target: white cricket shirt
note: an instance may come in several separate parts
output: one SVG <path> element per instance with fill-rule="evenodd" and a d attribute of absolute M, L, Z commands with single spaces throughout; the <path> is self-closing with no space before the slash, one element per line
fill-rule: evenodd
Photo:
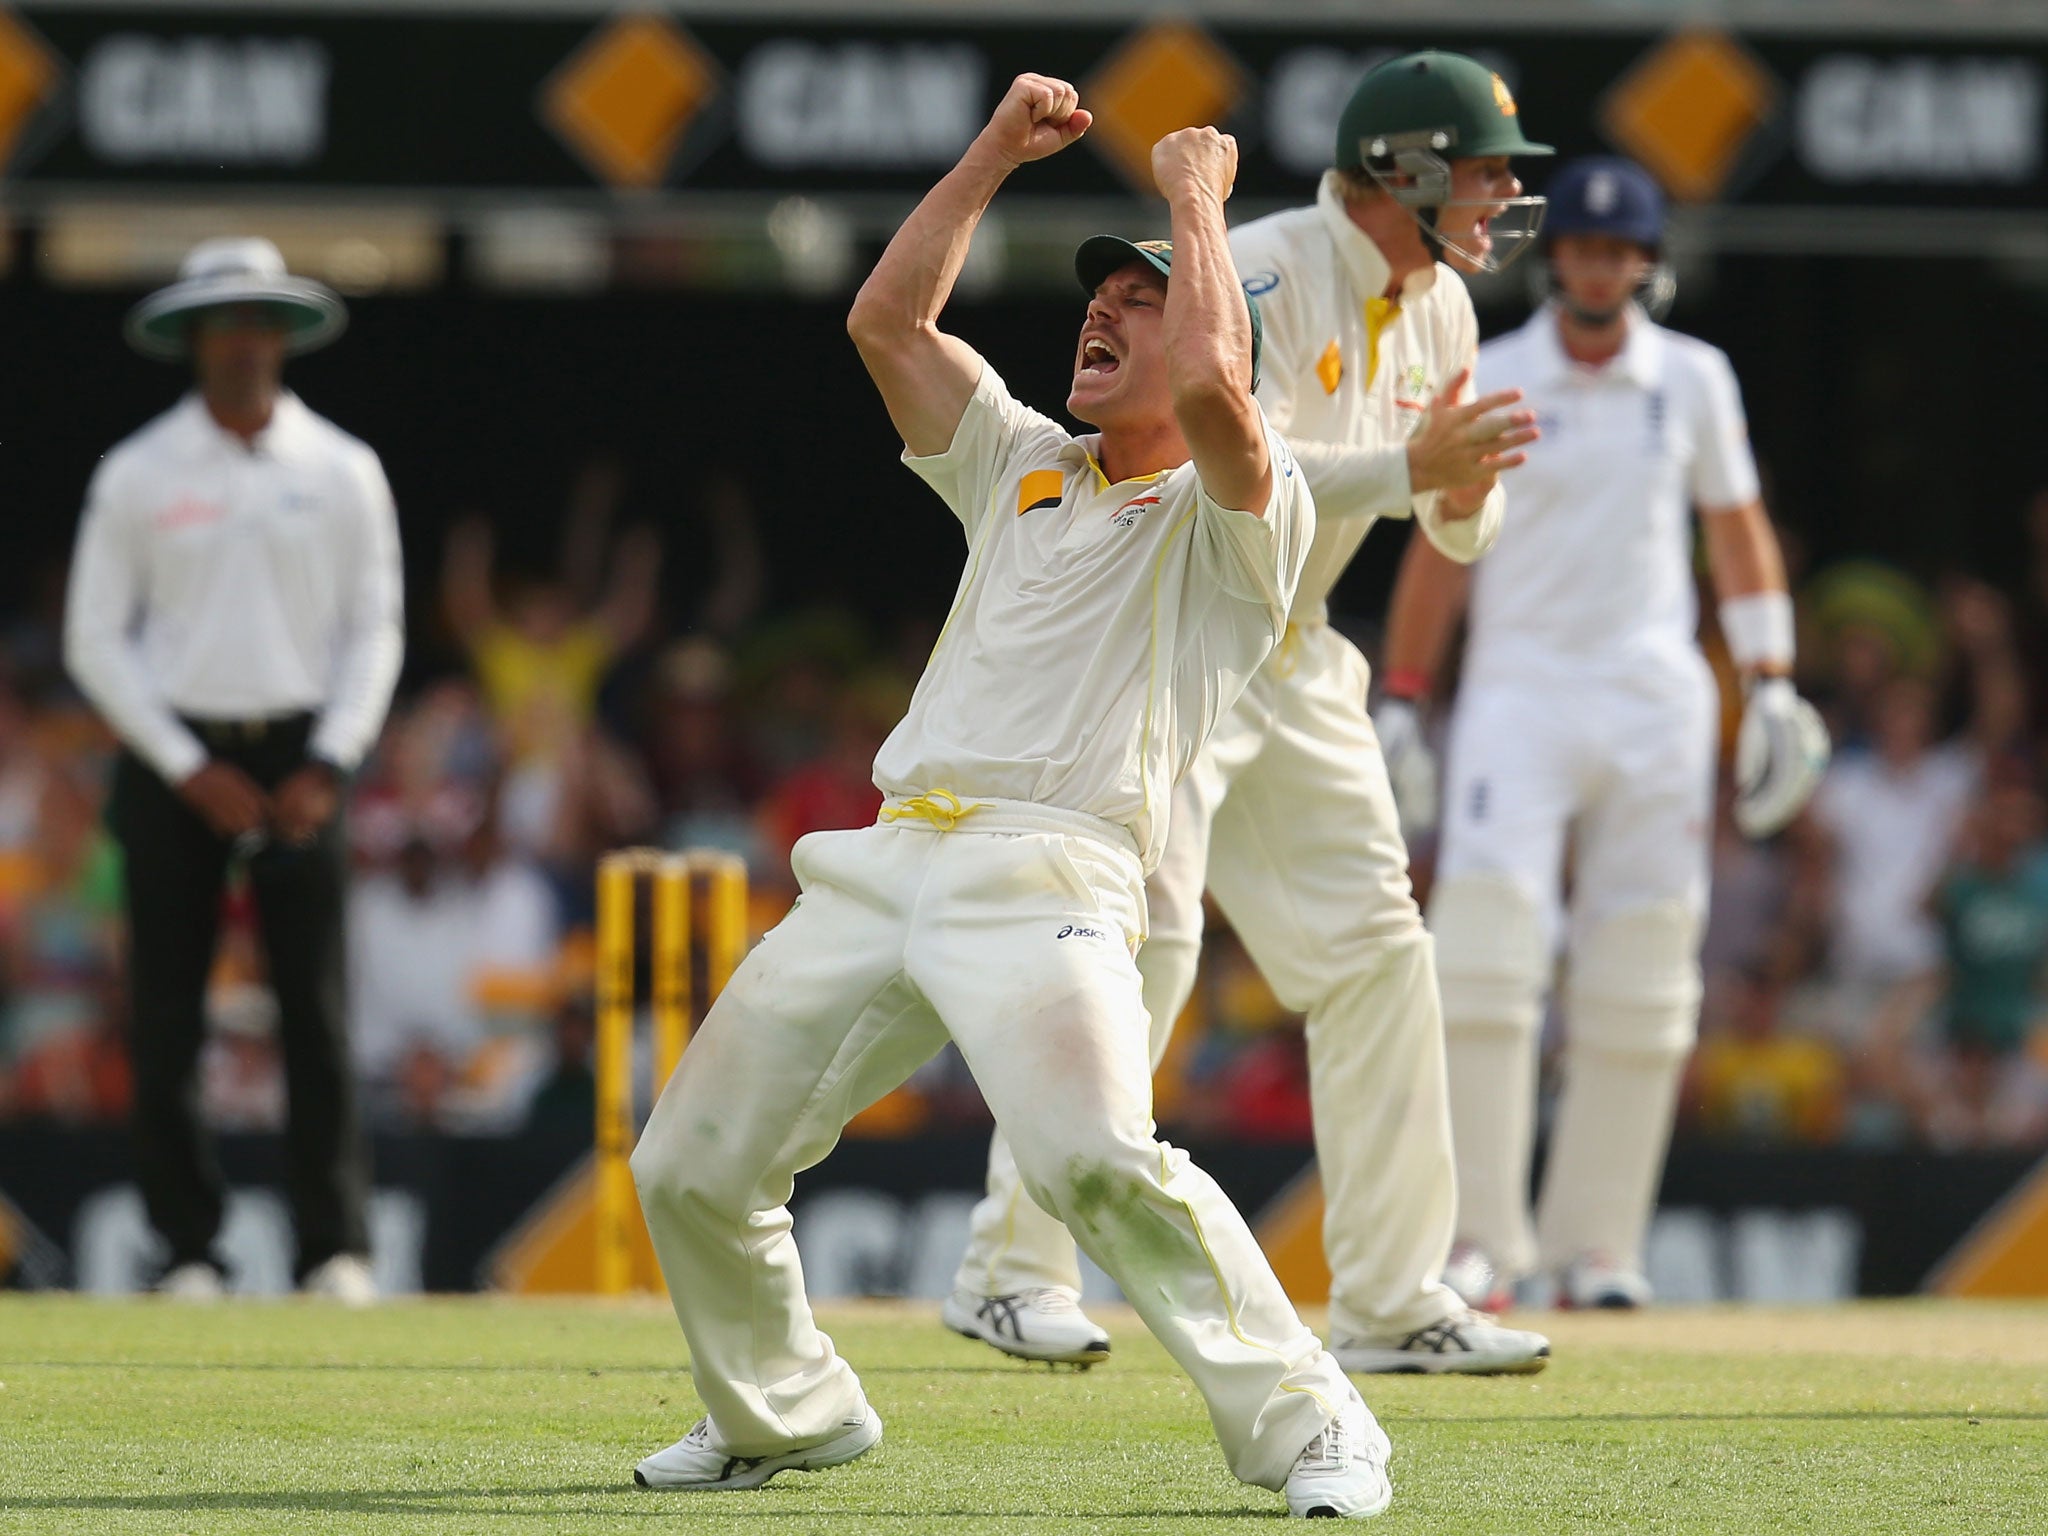
<path fill-rule="evenodd" d="M 1512 676 L 1563 669 L 1599 675 L 1635 675 L 1651 664 L 1695 668 L 1696 613 L 1690 511 L 1731 511 L 1761 494 L 1736 380 L 1725 354 L 1703 342 L 1660 327 L 1633 308 L 1623 351 L 1597 370 L 1574 363 L 1563 350 L 1554 309 L 1546 305 L 1524 326 L 1487 344 L 1480 355 L 1491 388 L 1521 387 L 1543 433 L 1513 477 L 1515 516 L 1474 576 L 1467 667 L 1473 676 Z"/>
<path fill-rule="evenodd" d="M 1170 791 L 1214 725 L 1282 635 L 1314 526 L 1312 498 L 1279 433 L 1268 430 L 1273 489 L 1263 515 L 1225 509 L 1207 496 L 1192 461 L 1158 475 L 1109 483 L 1097 465 L 1095 436 L 1079 437 L 1015 400 L 987 364 L 945 453 L 904 459 L 962 521 L 970 554 L 952 609 L 908 709 L 876 757 L 874 781 L 887 796 L 908 798 L 931 792 L 1029 802 L 1088 814 L 1130 830 L 1149 873 L 1164 846 Z"/>
<path fill-rule="evenodd" d="M 1240 277 L 1260 304 L 1264 333 L 1259 399 L 1271 421 L 1292 443 L 1316 499 L 1319 527 L 1296 598 L 1294 618 L 1301 623 L 1323 620 L 1328 596 L 1376 518 L 1416 516 L 1434 545 L 1459 562 L 1471 562 L 1490 547 L 1501 526 L 1504 499 L 1499 486 L 1473 517 L 1453 520 L 1439 516 L 1437 493 L 1411 494 L 1405 450 L 1439 388 L 1474 360 L 1479 346 L 1476 318 L 1462 279 L 1442 263 L 1410 275 L 1395 300 L 1386 296 L 1391 270 L 1380 250 L 1348 217 L 1334 171 L 1325 175 L 1315 205 L 1270 215 L 1234 229 L 1230 243 Z"/>
<path fill-rule="evenodd" d="M 198 769 L 208 753 L 177 716 L 234 720 L 312 712 L 318 717 L 308 750 L 342 768 L 354 767 L 370 747 L 385 717 L 402 658 L 402 575 L 394 504 L 377 454 L 285 392 L 268 425 L 250 444 L 219 427 L 195 393 L 120 443 L 104 458 L 89 487 L 72 568 L 66 614 L 65 655 L 71 675 L 125 743 L 173 784 Z"/>

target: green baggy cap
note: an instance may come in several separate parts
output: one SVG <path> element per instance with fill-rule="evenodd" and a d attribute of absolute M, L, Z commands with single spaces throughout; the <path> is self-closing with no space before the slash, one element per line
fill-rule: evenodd
<path fill-rule="evenodd" d="M 1475 59 L 1456 53 L 1433 50 L 1393 58 L 1368 71 L 1354 90 L 1340 117 L 1333 164 L 1340 170 L 1359 170 L 1373 156 L 1372 141 L 1428 132 L 1444 134 L 1445 143 L 1430 146 L 1445 158 L 1474 158 L 1499 155 L 1552 155 L 1553 146 L 1530 141 L 1522 133 L 1517 105 L 1500 75 Z"/>

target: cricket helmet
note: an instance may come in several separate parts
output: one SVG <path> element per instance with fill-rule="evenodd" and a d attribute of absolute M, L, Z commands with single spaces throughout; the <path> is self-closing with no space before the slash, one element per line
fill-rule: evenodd
<path fill-rule="evenodd" d="M 1534 196 L 1485 201 L 1452 199 L 1452 160 L 1498 156 L 1548 156 L 1553 146 L 1528 140 L 1521 128 L 1519 109 L 1502 76 L 1477 60 L 1461 54 L 1432 50 L 1395 57 L 1372 68 L 1358 83 L 1339 118 L 1334 163 L 1339 172 L 1363 173 L 1415 216 L 1432 248 L 1447 248 L 1480 270 L 1498 270 L 1512 262 L 1532 241 L 1543 220 L 1545 199 Z M 1501 208 L 1488 225 L 1500 255 L 1476 254 L 1445 240 L 1437 228 L 1442 209 L 1463 204 Z"/>

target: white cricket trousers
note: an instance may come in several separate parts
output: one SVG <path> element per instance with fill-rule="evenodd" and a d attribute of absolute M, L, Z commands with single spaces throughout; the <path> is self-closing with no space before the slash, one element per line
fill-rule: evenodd
<path fill-rule="evenodd" d="M 1283 1004 L 1305 1014 L 1315 1142 L 1326 1203 L 1325 1248 L 1333 1275 L 1329 1335 L 1339 1341 L 1396 1337 L 1443 1320 L 1461 1307 L 1439 1278 L 1455 1229 L 1455 1169 L 1432 946 L 1410 889 L 1406 851 L 1379 746 L 1365 708 L 1370 669 L 1354 645 L 1324 623 L 1295 626 L 1226 716 L 1175 793 L 1164 858 L 1148 885 L 1152 929 L 1138 957 L 1156 1064 L 1194 987 L 1200 953 L 1204 881 Z M 974 1210 L 971 1244 L 955 1283 L 982 1296 L 1080 1283 L 1073 1242 L 1054 1217 L 1032 1207 L 999 1131 L 991 1150 L 987 1196 Z"/>
<path fill-rule="evenodd" d="M 1707 895 L 1719 695 L 1704 662 L 1690 649 L 1680 658 L 1654 659 L 1617 678 L 1556 669 L 1468 676 L 1454 714 L 1445 783 L 1442 843 L 1430 912 L 1444 1004 L 1459 1179 L 1460 1236 L 1481 1246 L 1504 1275 L 1558 1269 L 1585 1255 L 1639 1270 L 1686 1058 L 1695 1040 L 1700 992 L 1698 949 Z M 1528 1202 L 1543 1000 L 1549 990 L 1567 859 L 1572 887 L 1566 952 L 1564 1084 L 1534 1222 Z"/>
<path fill-rule="evenodd" d="M 1140 864 L 1123 831 L 1086 815 L 987 801 L 947 831 L 914 819 L 803 838 L 791 856 L 801 900 L 744 962 L 706 1019 L 656 1106 L 631 1162 L 639 1194 L 717 1443 L 737 1456 L 767 1455 L 829 1439 L 862 1402 L 861 1386 L 810 1313 L 786 1204 L 797 1172 L 822 1160 L 854 1114 L 902 1082 L 950 1038 L 958 1046 L 1007 1138 L 1032 1198 L 1057 1211 L 1203 1393 L 1230 1468 L 1243 1481 L 1278 1490 L 1300 1451 L 1330 1420 L 1350 1389 L 1338 1367 L 1300 1320 L 1237 1211 L 1207 1175 L 1153 1135 L 1146 1021 L 1131 946 L 1146 918 Z"/>

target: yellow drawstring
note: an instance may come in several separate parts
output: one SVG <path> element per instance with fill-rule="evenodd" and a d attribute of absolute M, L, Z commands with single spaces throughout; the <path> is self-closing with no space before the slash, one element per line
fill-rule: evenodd
<path fill-rule="evenodd" d="M 942 832 L 952 831 L 961 820 L 982 806 L 982 802 L 964 803 L 949 790 L 936 789 L 929 793 L 908 799 L 895 806 L 885 806 L 880 813 L 882 822 L 893 822 L 907 817 L 925 820 Z"/>
<path fill-rule="evenodd" d="M 1281 641 L 1276 649 L 1276 670 L 1280 677 L 1291 677 L 1294 673 L 1298 662 L 1299 640 L 1299 628 L 1290 621 L 1286 626 Z"/>

